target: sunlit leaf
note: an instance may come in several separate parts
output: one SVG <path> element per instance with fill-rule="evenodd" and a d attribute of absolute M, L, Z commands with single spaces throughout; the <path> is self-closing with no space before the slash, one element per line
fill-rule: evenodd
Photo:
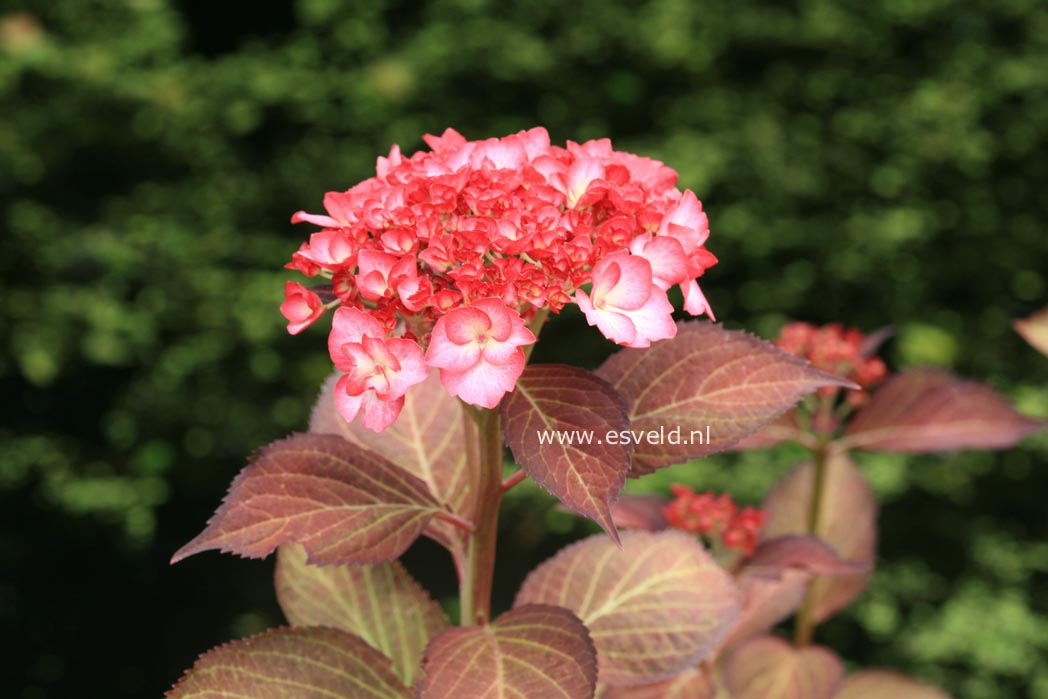
<path fill-rule="evenodd" d="M 1048 307 L 1026 318 L 1014 321 L 1014 328 L 1030 345 L 1043 354 L 1048 356 Z"/>
<path fill-rule="evenodd" d="M 1028 434 L 1044 427 L 1045 423 L 1021 415 L 995 390 L 984 384 L 962 380 L 944 371 L 924 368 L 907 371 L 895 376 L 873 394 L 870 400 L 851 421 L 842 446 L 877 451 L 910 452 L 931 452 L 964 449 L 1000 449 L 1012 447 Z"/>
<path fill-rule="evenodd" d="M 500 404 L 503 433 L 516 461 L 527 474 L 574 512 L 593 519 L 616 540 L 618 536 L 610 511 L 610 505 L 618 496 L 630 467 L 631 446 L 628 441 L 608 440 L 608 433 L 626 430 L 629 426 L 625 405 L 611 386 L 591 372 L 570 365 L 539 365 L 529 366 L 518 380 L 516 388 Z"/>
<path fill-rule="evenodd" d="M 594 696 L 597 672 L 595 650 L 583 624 L 567 609 L 545 605 L 525 605 L 503 614 L 490 625 L 449 629 L 436 637 L 427 649 L 417 696 L 421 699 L 588 699 Z"/>
<path fill-rule="evenodd" d="M 761 636 L 743 643 L 726 658 L 723 665 L 724 681 L 733 699 L 832 699 L 844 676 L 844 666 L 833 652 L 818 646 L 794 647 L 781 639 L 771 636 Z"/>
<path fill-rule="evenodd" d="M 731 579 L 696 540 L 673 530 L 658 533 L 623 532 L 621 549 L 605 536 L 591 537 L 568 547 L 530 573 L 518 594 L 516 605 L 536 603 L 557 605 L 573 610 L 589 630 L 599 656 L 601 682 L 609 684 L 637 684 L 654 682 L 671 676 L 698 662 L 719 644 L 739 613 L 739 592 Z"/>
<path fill-rule="evenodd" d="M 610 686 L 599 696 L 603 699 L 714 699 L 716 695 L 716 688 L 705 671 L 697 667 L 691 667 L 669 679 L 653 684 L 630 686 Z"/>
<path fill-rule="evenodd" d="M 834 699 L 949 699 L 948 695 L 937 689 L 895 672 L 880 670 L 866 670 L 847 677 Z"/>
<path fill-rule="evenodd" d="M 297 434 L 263 448 L 233 482 L 226 497 L 204 531 L 175 554 L 172 563 L 204 550 L 218 549 L 248 557 L 265 557 L 281 544 L 293 542 L 304 545 L 311 563 L 373 562 L 397 557 L 417 538 L 427 524 L 441 509 L 421 480 L 377 455 L 334 435 Z"/>
<path fill-rule="evenodd" d="M 427 643 L 450 625 L 442 610 L 398 562 L 321 566 L 307 565 L 305 549 L 296 545 L 282 545 L 278 551 L 275 584 L 278 601 L 288 621 L 295 626 L 324 626 L 338 628 L 355 634 L 393 660 L 394 669 L 407 685 L 413 681 Z"/>
<path fill-rule="evenodd" d="M 728 331 L 717 325 L 699 321 L 679 323 L 677 337 L 656 344 L 648 349 L 625 349 L 610 357 L 596 372 L 614 386 L 628 404 L 632 431 L 659 433 L 657 438 L 643 439 L 634 447 L 632 475 L 640 475 L 658 468 L 726 449 L 776 419 L 806 394 L 824 386 L 852 386 L 846 380 L 815 370 L 805 362 L 782 351 L 764 341 L 740 331 Z"/>
<path fill-rule="evenodd" d="M 838 453 L 828 458 L 826 468 L 817 535 L 831 545 L 839 558 L 868 567 L 872 566 L 876 545 L 876 501 L 867 481 L 847 456 Z M 768 541 L 781 536 L 807 534 L 810 522 L 814 468 L 811 463 L 805 463 L 791 471 L 768 495 L 763 505 L 767 516 L 761 539 Z M 824 620 L 856 598 L 867 585 L 869 572 L 817 578 L 813 583 L 814 603 L 812 617 L 815 622 Z"/>
<path fill-rule="evenodd" d="M 165 697 L 169 699 L 333 699 L 409 699 L 412 695 L 392 671 L 389 659 L 356 636 L 335 628 L 279 628 L 218 647 L 204 654 Z"/>
<path fill-rule="evenodd" d="M 437 500 L 464 519 L 470 519 L 473 513 L 473 489 L 468 486 L 475 481 L 467 463 L 461 404 L 443 388 L 437 372 L 433 371 L 428 379 L 408 390 L 401 414 L 391 426 L 380 434 L 363 427 L 359 420 L 349 423 L 338 414 L 333 401 L 336 374 L 325 382 L 311 415 L 310 432 L 335 434 L 378 454 L 422 480 Z M 431 521 L 424 533 L 438 541 L 460 557 L 464 557 L 464 535 L 462 530 L 444 521 Z"/>

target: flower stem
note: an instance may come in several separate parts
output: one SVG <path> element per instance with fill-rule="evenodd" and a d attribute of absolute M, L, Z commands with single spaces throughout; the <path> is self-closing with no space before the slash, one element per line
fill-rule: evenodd
<path fill-rule="evenodd" d="M 808 516 L 807 529 L 809 534 L 817 536 L 821 525 L 821 518 L 828 465 L 827 445 L 821 441 L 819 445 L 813 452 L 813 474 L 811 499 Z M 809 645 L 812 641 L 816 624 L 813 618 L 816 599 L 814 589 L 816 578 L 812 577 L 809 581 L 807 591 L 801 607 L 797 615 L 795 626 L 795 642 L 798 646 Z"/>
<path fill-rule="evenodd" d="M 467 456 L 471 473 L 477 474 L 476 502 L 472 520 L 473 530 L 468 542 L 465 574 L 460 589 L 461 625 L 486 624 L 490 619 L 490 607 L 495 558 L 499 507 L 503 493 L 502 484 L 503 446 L 498 411 L 464 405 Z"/>

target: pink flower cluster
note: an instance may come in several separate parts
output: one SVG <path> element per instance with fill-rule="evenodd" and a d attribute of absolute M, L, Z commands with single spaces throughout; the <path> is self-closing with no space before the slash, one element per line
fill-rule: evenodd
<path fill-rule="evenodd" d="M 674 528 L 703 536 L 718 536 L 725 547 L 742 551 L 745 555 L 751 555 L 755 551 L 766 516 L 764 511 L 751 507 L 739 508 L 728 494 L 717 496 L 710 492 L 696 493 L 690 488 L 679 484 L 675 484 L 670 487 L 675 498 L 662 510 L 668 522 Z"/>
<path fill-rule="evenodd" d="M 408 387 L 424 379 L 427 367 L 437 368 L 448 392 L 471 404 L 492 408 L 514 387 L 524 365 L 524 347 L 537 339 L 529 325 L 540 311 L 560 312 L 568 303 L 577 303 L 589 322 L 615 343 L 642 348 L 676 333 L 666 290 L 680 286 L 686 312 L 713 315 L 696 281 L 717 259 L 705 249 L 709 223 L 695 194 L 676 188 L 677 173 L 660 162 L 615 150 L 607 139 L 552 147 L 546 130 L 537 128 L 502 138 L 470 142 L 453 130 L 424 139 L 431 149 L 405 158 L 396 146 L 377 162 L 377 175 L 343 192 L 329 192 L 324 198 L 325 215 L 297 212 L 291 220 L 321 226 L 295 254 L 287 267 L 328 282 L 311 288 L 288 281 L 281 310 L 293 335 L 337 305 L 329 344 L 333 361 L 344 374 L 339 384 L 339 409 L 347 421 L 362 413 L 364 425 L 380 431 L 395 420 Z"/>

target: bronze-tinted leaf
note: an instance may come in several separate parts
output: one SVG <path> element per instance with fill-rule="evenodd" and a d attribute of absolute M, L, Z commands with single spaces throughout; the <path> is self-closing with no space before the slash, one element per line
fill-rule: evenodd
<path fill-rule="evenodd" d="M 801 606 L 805 597 L 811 576 L 807 571 L 796 569 L 786 569 L 776 576 L 771 576 L 750 570 L 743 570 L 736 580 L 742 594 L 742 610 L 738 620 L 733 626 L 722 647 L 729 648 L 751 637 L 764 633 L 796 612 Z"/>
<path fill-rule="evenodd" d="M 617 499 L 630 467 L 631 447 L 628 440 L 607 439 L 609 432 L 620 433 L 629 427 L 625 404 L 611 386 L 591 372 L 570 365 L 529 365 L 518 380 L 516 388 L 500 404 L 503 432 L 515 459 L 527 474 L 574 512 L 593 519 L 617 541 L 618 536 L 610 511 L 610 503 Z"/>
<path fill-rule="evenodd" d="M 422 480 L 439 502 L 464 519 L 472 519 L 475 475 L 470 473 L 466 455 L 461 403 L 446 392 L 435 369 L 426 381 L 411 388 L 405 397 L 405 404 L 398 419 L 382 433 L 377 433 L 362 426 L 359 420 L 349 423 L 342 418 L 335 408 L 333 397 L 338 374 L 332 376 L 325 382 L 311 415 L 310 432 L 336 434 L 351 442 L 380 455 Z M 424 533 L 441 543 L 458 558 L 465 559 L 464 532 L 447 521 L 431 521 Z"/>
<path fill-rule="evenodd" d="M 836 575 L 866 572 L 870 565 L 866 562 L 844 560 L 827 542 L 815 536 L 787 535 L 764 540 L 745 564 L 748 569 L 758 571 L 762 570 L 776 573 L 788 568 L 799 568 L 817 575 Z"/>
<path fill-rule="evenodd" d="M 848 381 L 820 371 L 764 341 L 740 331 L 729 331 L 708 322 L 680 322 L 677 336 L 646 349 L 624 349 L 607 360 L 597 372 L 621 394 L 629 407 L 631 430 L 664 433 L 666 438 L 644 439 L 634 447 L 632 475 L 640 475 L 658 468 L 726 449 L 776 419 L 802 397 L 822 386 L 853 386 Z"/>
<path fill-rule="evenodd" d="M 588 699 L 594 696 L 596 684 L 596 655 L 585 626 L 567 609 L 544 605 L 526 605 L 505 613 L 488 626 L 461 627 L 448 630 L 436 637 L 427 648 L 417 695 L 421 699 Z"/>
<path fill-rule="evenodd" d="M 948 695 L 937 689 L 895 672 L 880 670 L 868 670 L 856 673 L 846 678 L 841 688 L 833 699 L 949 699 Z"/>
<path fill-rule="evenodd" d="M 603 699 L 716 699 L 716 688 L 706 672 L 698 667 L 691 667 L 671 678 L 657 683 L 651 684 L 631 686 L 608 686 L 602 694 L 597 694 Z"/>
<path fill-rule="evenodd" d="M 719 645 L 739 613 L 739 593 L 733 581 L 695 539 L 673 530 L 658 533 L 623 532 L 621 549 L 605 536 L 591 537 L 568 547 L 532 571 L 518 594 L 516 605 L 536 603 L 558 605 L 572 610 L 589 629 L 599 656 L 601 682 L 608 684 L 645 684 L 665 679 L 700 661 Z"/>
<path fill-rule="evenodd" d="M 737 442 L 730 447 L 730 451 L 744 451 L 757 450 L 771 447 L 781 443 L 791 441 L 795 442 L 804 440 L 808 437 L 799 422 L 796 409 L 786 412 L 762 428 Z"/>
<path fill-rule="evenodd" d="M 355 634 L 393 660 L 394 669 L 407 685 L 412 683 L 428 641 L 450 626 L 449 621 L 441 609 L 398 562 L 320 566 L 307 564 L 305 550 L 299 545 L 284 545 L 279 548 L 275 576 L 277 598 L 288 621 L 295 626 L 322 626 L 338 628 Z"/>
<path fill-rule="evenodd" d="M 876 501 L 867 481 L 846 455 L 837 453 L 828 459 L 823 487 L 822 506 L 819 517 L 818 536 L 829 544 L 841 559 L 872 567 L 876 546 Z M 761 536 L 766 541 L 782 536 L 807 534 L 809 525 L 814 469 L 813 464 L 805 463 L 791 471 L 768 495 L 763 505 L 768 515 Z M 829 617 L 857 597 L 868 584 L 869 572 L 817 578 L 812 584 L 814 592 L 813 620 L 817 623 Z"/>
<path fill-rule="evenodd" d="M 723 667 L 725 683 L 733 699 L 832 699 L 844 676 L 844 665 L 830 650 L 817 646 L 794 647 L 781 639 L 771 636 L 761 636 L 743 643 L 725 659 Z"/>
<path fill-rule="evenodd" d="M 613 504 L 611 509 L 613 521 L 618 528 L 623 529 L 650 531 L 660 531 L 667 528 L 668 524 L 663 509 L 669 501 L 666 497 L 655 494 L 629 495 L 621 497 L 619 501 Z"/>
<path fill-rule="evenodd" d="M 392 671 L 389 660 L 358 637 L 334 628 L 283 628 L 271 630 L 255 636 L 218 647 L 204 654 L 165 697 L 169 699 L 290 699 L 410 699 L 411 693 Z"/>
<path fill-rule="evenodd" d="M 873 394 L 870 400 L 851 421 L 845 435 L 843 447 L 880 451 L 905 452 L 932 452 L 965 449 L 1000 449 L 1012 447 L 1028 434 L 1044 427 L 1045 423 L 1021 415 L 998 393 L 987 385 L 960 379 L 944 371 L 933 369 L 914 369 L 896 375 Z"/>
<path fill-rule="evenodd" d="M 1048 356 L 1048 307 L 1026 318 L 1014 321 L 1014 328 L 1029 344 L 1042 354 Z"/>
<path fill-rule="evenodd" d="M 175 554 L 172 563 L 204 550 L 218 549 L 248 557 L 265 557 L 281 544 L 293 542 L 304 545 L 311 563 L 372 562 L 396 558 L 409 546 L 441 508 L 421 480 L 377 455 L 334 435 L 297 434 L 263 448 L 233 482 L 226 497 L 204 531 Z"/>

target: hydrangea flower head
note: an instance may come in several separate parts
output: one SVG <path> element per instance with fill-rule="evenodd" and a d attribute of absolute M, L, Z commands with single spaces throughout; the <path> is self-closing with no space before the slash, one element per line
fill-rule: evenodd
<path fill-rule="evenodd" d="M 658 161 L 614 150 L 607 139 L 553 146 L 545 129 L 537 128 L 504 137 L 471 142 L 453 130 L 423 137 L 430 149 L 405 157 L 397 146 L 377 162 L 376 175 L 342 192 L 329 192 L 323 199 L 325 214 L 295 213 L 291 222 L 320 226 L 294 254 L 287 267 L 331 285 L 310 290 L 289 282 L 283 310 L 293 334 L 301 331 L 331 307 L 340 306 L 332 333 L 342 338 L 332 356 L 339 370 L 356 377 L 373 363 L 394 378 L 389 387 L 352 378 L 340 383 L 339 411 L 349 420 L 362 411 L 366 426 L 384 426 L 403 394 L 391 388 L 416 375 L 416 359 L 439 371 L 446 390 L 475 406 L 494 407 L 523 371 L 523 347 L 536 340 L 529 325 L 575 301 L 590 323 L 615 343 L 640 348 L 676 333 L 666 290 L 678 285 L 684 294 L 686 312 L 713 315 L 696 281 L 717 259 L 705 249 L 709 223 L 695 194 L 676 188 L 677 173 Z M 347 341 L 345 309 L 374 320 L 358 340 Z M 384 350 L 410 369 L 392 369 Z"/>

